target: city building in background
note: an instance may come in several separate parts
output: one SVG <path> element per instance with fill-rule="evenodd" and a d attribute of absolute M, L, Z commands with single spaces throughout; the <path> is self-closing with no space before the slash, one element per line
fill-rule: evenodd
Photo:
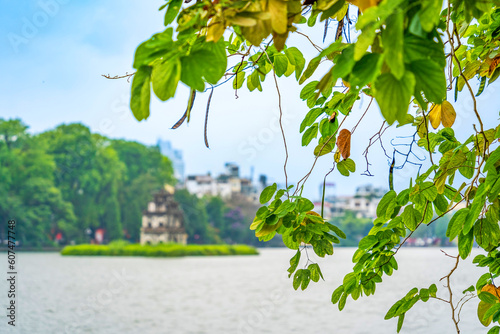
<path fill-rule="evenodd" d="M 187 235 L 184 226 L 183 214 L 178 204 L 173 197 L 173 187 L 166 187 L 154 195 L 154 200 L 148 203 L 147 209 L 143 211 L 141 233 L 140 240 L 141 244 L 153 244 L 173 242 L 183 244 L 187 244 Z"/>
<path fill-rule="evenodd" d="M 174 176 L 181 184 L 184 180 L 185 174 L 185 164 L 183 158 L 183 154 L 181 150 L 174 149 L 170 141 L 158 139 L 157 146 L 159 147 L 161 154 L 169 158 L 172 162 L 174 170 Z"/>
<path fill-rule="evenodd" d="M 345 215 L 346 211 L 350 211 L 354 213 L 357 218 L 376 218 L 376 211 L 378 203 L 387 190 L 375 187 L 369 184 L 361 186 L 356 189 L 356 193 L 352 196 L 340 195 L 340 196 L 332 194 L 325 196 L 325 202 L 323 206 L 323 210 L 324 218 L 327 219 L 334 217 L 340 217 Z M 321 201 L 314 203 L 316 212 L 321 212 Z"/>
<path fill-rule="evenodd" d="M 217 176 L 213 176 L 209 173 L 201 175 L 187 175 L 184 185 L 190 193 L 195 194 L 200 198 L 206 195 L 213 196 L 219 196 L 224 199 L 229 199 L 236 195 L 243 196 L 253 202 L 258 202 L 259 195 L 263 188 L 267 186 L 267 177 L 264 175 L 260 175 L 258 182 L 254 184 L 252 177 L 241 177 L 240 175 L 239 166 L 233 163 L 225 163 L 225 172 Z"/>

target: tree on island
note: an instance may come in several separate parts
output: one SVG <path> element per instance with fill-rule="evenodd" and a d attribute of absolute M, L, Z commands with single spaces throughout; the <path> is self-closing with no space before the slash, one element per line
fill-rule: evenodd
<path fill-rule="evenodd" d="M 356 141 L 358 131 L 374 133 L 365 150 L 366 174 L 370 175 L 369 151 L 373 144 L 381 142 L 387 128 L 405 126 L 412 135 L 407 145 L 397 147 L 386 155 L 392 162 L 389 171 L 389 190 L 380 201 L 372 228 L 360 241 L 353 259 L 356 264 L 330 298 L 342 311 L 349 297 L 355 299 L 375 293 L 377 284 L 398 269 L 397 253 L 415 231 L 449 213 L 453 214 L 446 231 L 450 240 L 458 240 L 458 255 L 454 260 L 455 265 L 445 279 L 448 288 L 438 292 L 436 285 L 412 289 L 386 313 L 385 319 L 398 318 L 397 331 L 401 329 L 406 314 L 416 302 L 443 302 L 449 305 L 452 319 L 458 334 L 461 306 L 477 294 L 479 298 L 478 317 L 485 326 L 500 319 L 500 299 L 494 283 L 500 272 L 499 242 L 500 190 L 500 128 L 497 122 L 484 122 L 485 112 L 476 99 L 500 76 L 500 12 L 498 0 L 381 0 L 306 0 L 302 3 L 297 0 L 201 0 L 195 1 L 170 0 L 159 9 L 166 9 L 164 21 L 166 28 L 138 46 L 133 63 L 136 72 L 127 76 L 133 76 L 131 102 L 132 112 L 138 121 L 149 118 L 151 91 L 164 102 L 174 96 L 180 81 L 191 89 L 185 114 L 173 127 L 178 127 L 190 119 L 196 93 L 213 91 L 229 75 L 235 91 L 241 89 L 245 82 L 249 91 L 262 90 L 262 82 L 269 76 L 276 88 L 281 117 L 281 101 L 287 95 L 279 86 L 278 77 L 293 76 L 302 88 L 300 95 L 309 109 L 301 124 L 302 146 L 311 146 L 315 159 L 310 171 L 299 181 L 280 190 L 275 183 L 260 194 L 261 207 L 250 227 L 261 240 L 267 241 L 280 233 L 287 247 L 297 251 L 290 261 L 289 272 L 295 289 L 305 289 L 311 281 L 317 282 L 322 276 L 319 265 L 307 260 L 308 267 L 297 269 L 304 245 L 309 243 L 319 257 L 333 254 L 332 244 L 346 237 L 339 227 L 324 221 L 321 212 L 313 212 L 313 203 L 300 194 L 318 159 L 329 159 L 332 163 L 331 175 L 348 178 L 357 168 L 350 156 L 350 145 L 367 145 Z M 454 296 L 449 279 L 460 262 L 470 256 L 475 241 L 488 254 L 475 257 L 474 262 L 486 272 L 460 296 Z M 426 150 L 431 166 L 407 176 L 407 187 L 396 192 L 393 185 L 393 176 L 404 167 L 415 162 L 412 158 L 417 148 Z M 473 101 L 464 109 L 475 118 L 462 142 L 454 133 L 456 114 L 452 103 L 462 94 Z M 376 112 L 375 101 L 384 119 L 382 124 L 365 124 L 348 129 L 343 125 L 346 119 L 353 117 L 358 125 L 368 112 Z M 293 46 L 287 38 L 291 35 L 299 35 L 317 50 L 317 57 L 305 60 L 302 46 Z M 364 112 L 356 112 L 353 107 L 363 95 L 370 101 Z M 319 36 L 307 28 L 324 25 L 324 32 Z M 319 48 L 317 40 L 333 41 L 324 48 Z M 357 37 L 351 43 L 349 35 L 354 24 Z M 315 72 L 321 71 L 319 80 L 309 80 Z M 494 326 L 489 333 L 499 333 L 500 327 Z M 289 148 L 283 135 L 286 157 Z M 330 27 L 334 27 L 335 34 L 327 34 Z"/>

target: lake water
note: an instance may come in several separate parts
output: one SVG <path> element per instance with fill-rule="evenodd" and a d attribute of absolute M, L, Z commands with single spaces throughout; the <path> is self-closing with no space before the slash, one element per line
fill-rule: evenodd
<path fill-rule="evenodd" d="M 343 277 L 352 267 L 351 258 L 354 248 L 335 248 L 335 255 L 319 261 L 326 281 L 311 283 L 306 291 L 294 291 L 287 276 L 288 260 L 295 253 L 287 249 L 262 249 L 260 256 L 208 257 L 194 257 L 167 259 L 131 257 L 63 257 L 55 253 L 18 253 L 18 315 L 16 328 L 7 325 L 6 316 L 1 316 L 0 333 L 33 333 L 37 334 L 78 333 L 142 333 L 302 333 L 395 333 L 397 319 L 386 321 L 383 317 L 392 304 L 415 286 L 426 287 L 435 282 L 438 286 L 438 294 L 446 298 L 446 291 L 439 279 L 453 267 L 455 260 L 445 256 L 436 248 L 403 248 L 398 255 L 399 269 L 392 277 L 387 277 L 377 289 L 376 295 L 348 301 L 346 308 L 341 313 L 330 301 L 332 291 L 340 284 Z M 424 303 L 419 302 L 406 316 L 402 333 L 454 333 L 454 327 L 450 317 L 450 305 L 434 300 Z M 463 260 L 453 277 L 452 285 L 457 297 L 485 271 Z M 462 333 L 487 333 L 477 319 L 476 310 L 479 299 L 475 298 L 463 307 L 461 324 Z M 7 306 L 7 281 L 2 277 L 0 285 L 0 302 L 4 314 Z M 6 275 L 6 260 L 0 260 L 1 276 Z M 453 255 L 456 249 L 449 249 Z"/>

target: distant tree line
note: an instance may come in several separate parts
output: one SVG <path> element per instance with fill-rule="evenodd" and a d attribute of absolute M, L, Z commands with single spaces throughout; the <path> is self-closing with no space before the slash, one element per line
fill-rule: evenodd
<path fill-rule="evenodd" d="M 146 146 L 136 142 L 121 140 L 114 140 L 91 132 L 88 127 L 81 124 L 60 125 L 54 129 L 33 136 L 26 131 L 28 127 L 19 120 L 0 120 L 0 235 L 4 237 L 6 224 L 9 219 L 17 220 L 17 236 L 19 241 L 32 246 L 43 246 L 54 245 L 56 236 L 62 237 L 61 242 L 73 241 L 80 243 L 89 241 L 89 232 L 99 228 L 105 229 L 107 240 L 126 238 L 138 239 L 142 211 L 150 199 L 152 192 L 160 188 L 162 184 L 174 182 L 172 165 L 168 158 L 161 155 L 158 148 Z"/>
<path fill-rule="evenodd" d="M 28 246 L 54 246 L 58 237 L 58 244 L 89 242 L 94 232 L 100 228 L 106 231 L 105 237 L 107 241 L 125 239 L 136 243 L 139 239 L 142 214 L 153 194 L 166 184 L 175 184 L 171 161 L 161 154 L 158 147 L 145 145 L 131 141 L 113 139 L 91 132 L 89 128 L 81 124 L 60 125 L 54 129 L 34 135 L 27 132 L 28 126 L 18 119 L 6 120 L 0 118 L 0 240 L 6 239 L 6 226 L 9 219 L 17 220 L 17 240 Z M 234 198 L 225 202 L 218 197 L 199 198 L 182 189 L 174 193 L 184 212 L 185 224 L 190 243 L 235 243 L 258 244 L 258 240 L 248 228 L 256 209 L 256 205 L 242 198 Z"/>

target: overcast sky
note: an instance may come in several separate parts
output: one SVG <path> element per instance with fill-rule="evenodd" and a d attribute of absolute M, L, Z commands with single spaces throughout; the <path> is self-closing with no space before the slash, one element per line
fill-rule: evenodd
<path fill-rule="evenodd" d="M 174 99 L 164 103 L 154 98 L 151 107 L 151 116 L 147 121 L 137 122 L 128 108 L 130 83 L 125 80 L 106 80 L 101 74 L 121 75 L 133 71 L 131 66 L 135 47 L 154 33 L 163 30 L 163 13 L 157 10 L 165 1 L 82 1 L 56 0 L 28 1 L 0 0 L 0 56 L 2 60 L 2 77 L 0 81 L 0 118 L 20 118 L 29 126 L 32 133 L 42 132 L 63 123 L 80 122 L 90 127 L 92 131 L 114 138 L 123 138 L 147 144 L 155 144 L 159 138 L 171 141 L 174 147 L 183 151 L 187 174 L 205 173 L 210 171 L 214 174 L 222 172 L 225 161 L 240 164 L 242 176 L 249 176 L 253 165 L 255 178 L 260 174 L 267 174 L 271 182 L 284 183 L 283 164 L 285 158 L 282 138 L 277 126 L 278 100 L 274 83 L 270 74 L 263 85 L 264 92 L 249 92 L 245 87 L 238 92 L 238 100 L 229 85 L 218 87 L 213 94 L 208 130 L 210 149 L 205 148 L 203 138 L 203 126 L 208 93 L 197 95 L 191 123 L 176 130 L 169 129 L 184 113 L 189 90 L 181 85 Z M 378 107 L 375 102 L 353 135 L 352 157 L 357 163 L 356 177 L 347 179 L 334 171 L 327 180 L 337 186 L 329 192 L 339 194 L 352 194 L 358 185 L 370 183 L 387 188 L 389 163 L 378 144 L 374 145 L 369 155 L 373 177 L 360 176 L 367 166 L 362 154 L 371 136 L 378 131 L 382 123 Z M 313 162 L 312 148 L 302 148 L 300 142 L 299 125 L 309 108 L 299 98 L 300 87 L 291 79 L 279 79 L 283 102 L 285 131 L 290 155 L 288 166 L 289 183 L 294 184 L 309 170 Z M 321 158 L 307 184 L 305 194 L 314 199 L 318 198 L 318 188 L 332 164 L 333 156 L 329 155 Z M 486 121 L 498 123 L 498 84 L 478 98 Z M 454 103 L 458 116 L 457 121 L 459 138 L 462 129 L 469 131 L 475 119 L 472 113 L 470 97 L 465 97 Z M 304 48 L 306 57 L 315 57 L 316 53 L 303 37 L 294 35 L 288 45 Z M 383 142 L 391 156 L 393 149 L 389 138 L 395 135 L 412 135 L 409 126 L 387 132 Z M 415 167 L 410 167 L 395 174 L 396 187 L 406 186 L 408 175 L 415 173 Z M 369 101 L 365 96 L 353 109 L 353 116 L 362 114 Z M 322 28 L 310 32 L 319 42 L 322 37 Z M 352 129 L 357 118 L 345 122 L 346 129 Z M 319 75 L 326 72 L 326 67 L 317 71 Z M 422 151 L 416 150 L 420 157 L 425 157 Z M 333 32 L 326 39 L 331 42 Z M 398 142 L 408 142 L 407 138 Z"/>

